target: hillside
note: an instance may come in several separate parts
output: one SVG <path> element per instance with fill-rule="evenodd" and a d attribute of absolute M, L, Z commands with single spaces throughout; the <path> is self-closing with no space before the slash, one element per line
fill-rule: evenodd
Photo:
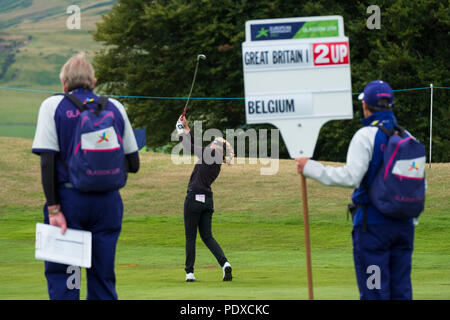
<path fill-rule="evenodd" d="M 116 1 L 98 0 L 77 1 L 65 0 L 33 0 L 11 1 L 1 1 L 0 11 L 0 84 L 4 85 L 31 88 L 43 88 L 54 89 L 59 86 L 58 73 L 62 63 L 77 51 L 86 50 L 90 55 L 101 46 L 94 42 L 90 33 L 95 27 L 95 23 L 101 21 L 101 15 L 109 11 Z M 66 13 L 67 6 L 78 4 L 81 10 L 81 30 L 68 30 L 66 22 L 70 15 Z"/>
<path fill-rule="evenodd" d="M 106 0 L 85 0 L 81 1 L 63 0 L 1 0 L 0 5 L 0 86 L 57 91 L 61 90 L 58 76 L 61 67 L 66 60 L 77 52 L 85 51 L 91 59 L 95 51 L 100 49 L 100 45 L 93 40 L 90 32 L 96 28 L 95 23 L 101 21 L 102 15 L 108 12 L 116 1 Z M 31 92 L 11 91 L 0 88 L 0 136 L 24 137 L 29 138 L 33 137 L 39 105 L 49 94 Z M 81 29 L 68 30 L 66 22 L 70 15 L 66 13 L 67 6 L 74 4 L 80 6 L 81 12 Z"/>

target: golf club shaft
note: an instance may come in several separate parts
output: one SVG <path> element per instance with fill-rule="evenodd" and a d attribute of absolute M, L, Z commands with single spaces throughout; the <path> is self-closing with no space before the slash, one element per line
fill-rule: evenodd
<path fill-rule="evenodd" d="M 199 61 L 199 59 L 197 59 L 197 61 L 196 65 L 192 82 L 189 94 L 184 108 L 183 115 L 184 116 L 187 110 L 188 105 L 192 92 L 195 82 L 198 69 Z"/>

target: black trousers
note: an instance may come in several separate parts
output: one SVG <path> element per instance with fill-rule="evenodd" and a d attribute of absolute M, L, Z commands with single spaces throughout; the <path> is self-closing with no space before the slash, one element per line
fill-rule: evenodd
<path fill-rule="evenodd" d="M 217 260 L 221 267 L 228 261 L 227 260 L 222 249 L 212 235 L 211 227 L 212 219 L 212 215 L 214 211 L 213 201 L 212 197 L 205 197 L 205 202 L 196 201 L 194 193 L 188 193 L 185 200 L 184 207 L 184 216 L 186 247 L 186 265 L 185 269 L 186 273 L 193 273 L 196 253 L 196 244 L 197 228 L 202 240 Z"/>

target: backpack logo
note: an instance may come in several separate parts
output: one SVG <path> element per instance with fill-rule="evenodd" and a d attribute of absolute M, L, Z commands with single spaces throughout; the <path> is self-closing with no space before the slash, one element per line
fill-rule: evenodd
<path fill-rule="evenodd" d="M 416 170 L 418 171 L 419 170 L 419 166 L 415 164 L 417 163 L 414 161 L 413 161 L 409 169 L 409 171 Z"/>
<path fill-rule="evenodd" d="M 106 132 L 103 132 L 102 136 L 100 136 L 100 139 L 96 142 L 98 143 L 102 143 L 104 141 L 109 142 L 108 137 L 109 139 L 109 134 L 106 134 Z"/>
<path fill-rule="evenodd" d="M 398 178 L 411 179 L 423 179 L 425 173 L 424 169 L 425 165 L 425 157 L 420 157 L 418 158 L 402 160 L 398 160 L 396 161 L 392 170 L 392 174 L 397 176 Z"/>
<path fill-rule="evenodd" d="M 86 151 L 110 151 L 115 150 L 120 148 L 118 141 L 118 137 L 113 126 L 107 128 L 95 131 L 88 132 L 81 134 L 81 150 Z"/>

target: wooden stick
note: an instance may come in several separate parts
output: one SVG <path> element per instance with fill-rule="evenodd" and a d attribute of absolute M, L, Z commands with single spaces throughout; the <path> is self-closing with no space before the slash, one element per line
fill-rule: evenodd
<path fill-rule="evenodd" d="M 432 154 L 432 128 L 433 122 L 432 124 L 433 116 L 433 84 L 430 84 L 430 125 L 429 144 L 429 168 L 431 168 Z"/>
<path fill-rule="evenodd" d="M 314 300 L 313 293 L 312 273 L 311 256 L 310 244 L 309 227 L 308 211 L 307 196 L 306 179 L 303 174 L 300 175 L 301 179 L 302 196 L 303 210 L 304 226 L 305 242 L 305 246 L 306 256 L 307 270 L 308 286 L 308 290 L 309 300 Z"/>

